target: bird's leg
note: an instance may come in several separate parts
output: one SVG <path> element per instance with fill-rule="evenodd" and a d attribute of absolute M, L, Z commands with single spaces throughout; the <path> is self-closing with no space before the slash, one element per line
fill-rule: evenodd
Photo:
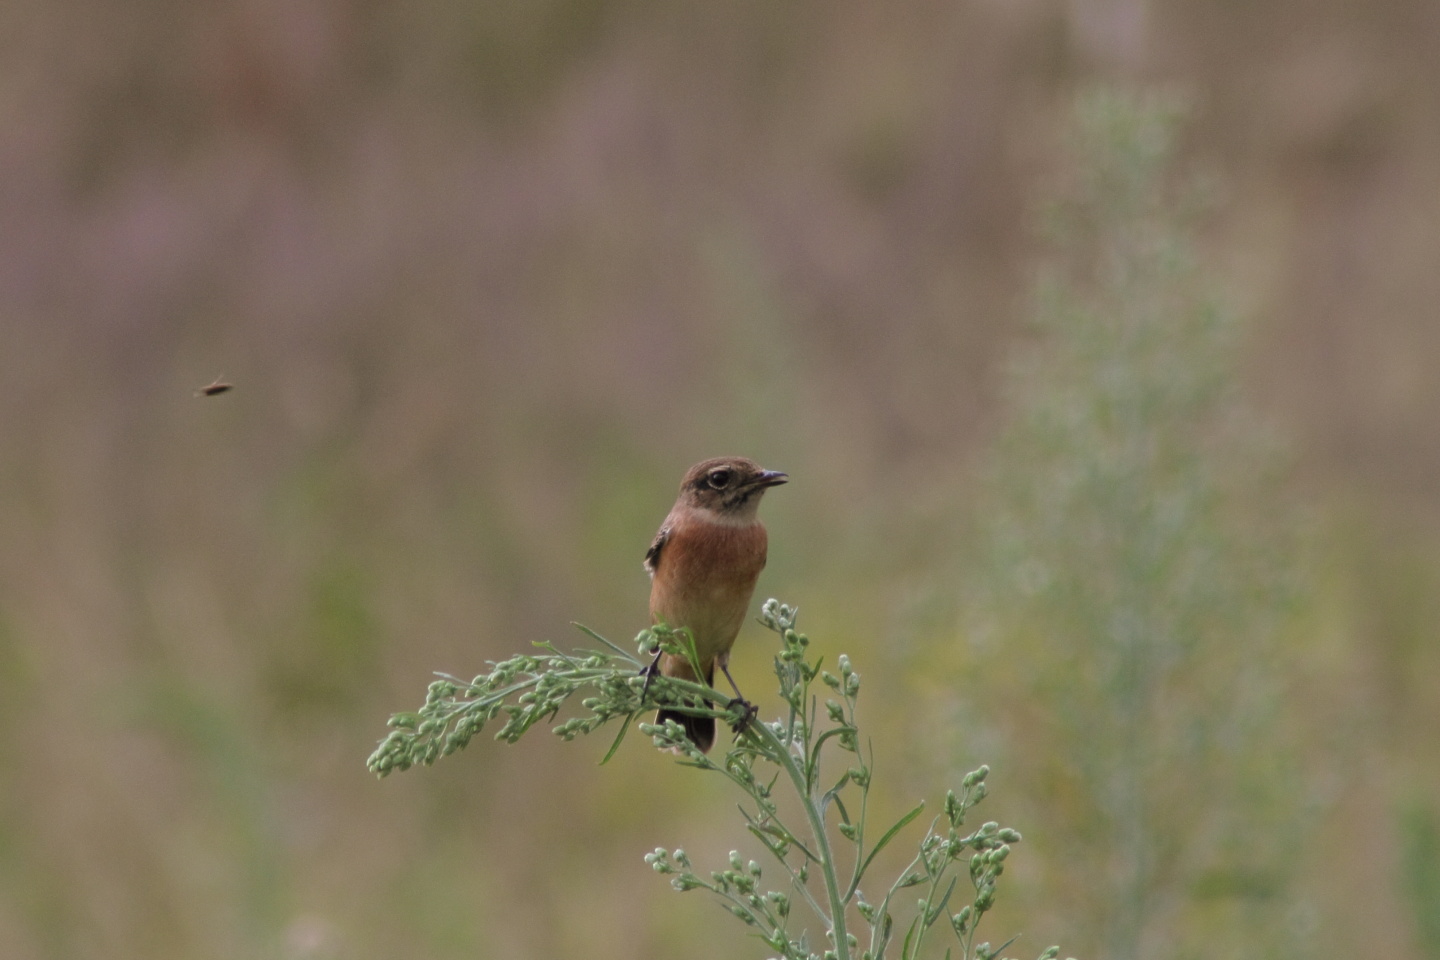
<path fill-rule="evenodd" d="M 649 665 L 643 668 L 640 672 L 645 678 L 645 682 L 642 688 L 640 696 L 641 703 L 643 704 L 649 688 L 654 677 L 659 673 L 658 662 L 663 654 L 663 650 L 657 647 L 654 657 Z"/>
<path fill-rule="evenodd" d="M 730 724 L 733 733 L 738 735 L 758 714 L 757 707 L 744 698 L 728 670 L 728 657 L 717 657 L 720 668 L 737 696 L 727 704 L 727 709 L 737 706 L 742 706 L 742 715 L 740 719 Z"/>

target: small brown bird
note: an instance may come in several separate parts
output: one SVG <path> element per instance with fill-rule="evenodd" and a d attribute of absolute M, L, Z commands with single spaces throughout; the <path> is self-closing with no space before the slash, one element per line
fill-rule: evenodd
<path fill-rule="evenodd" d="M 746 458 L 722 457 L 697 463 L 685 474 L 675 503 L 645 555 L 644 564 L 652 579 L 650 610 L 652 621 L 690 629 L 705 684 L 713 685 L 716 665 L 736 687 L 728 671 L 729 653 L 744 620 L 758 576 L 766 564 L 768 537 L 756 513 L 765 489 L 788 482 L 786 473 L 766 470 Z M 715 739 L 715 718 L 696 718 L 663 709 L 657 714 L 657 724 L 676 719 L 700 750 L 708 752 Z M 686 658 L 661 653 L 653 666 L 664 676 L 698 681 Z"/>

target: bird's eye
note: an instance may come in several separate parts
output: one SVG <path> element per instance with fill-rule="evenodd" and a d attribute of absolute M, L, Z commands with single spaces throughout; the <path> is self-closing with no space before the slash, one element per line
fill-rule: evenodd
<path fill-rule="evenodd" d="M 731 480 L 731 471 L 724 469 L 718 469 L 710 472 L 707 478 L 708 484 L 714 489 L 719 490 L 725 488 Z"/>

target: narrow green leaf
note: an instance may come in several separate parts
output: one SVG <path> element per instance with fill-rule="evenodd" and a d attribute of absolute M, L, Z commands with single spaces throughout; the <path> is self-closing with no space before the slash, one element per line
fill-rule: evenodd
<path fill-rule="evenodd" d="M 917 817 L 923 810 L 925 806 L 923 800 L 919 805 L 906 814 L 885 833 L 871 850 L 856 873 L 855 885 L 858 885 L 859 879 L 879 852 L 892 840 L 897 833 Z"/>
<path fill-rule="evenodd" d="M 883 918 L 881 924 L 880 938 L 875 955 L 882 958 L 892 938 L 894 922 L 893 917 L 888 910 L 889 897 L 887 896 L 882 904 L 881 911 Z"/>
<path fill-rule="evenodd" d="M 820 859 L 799 839 L 790 831 L 777 821 L 769 823 L 761 823 L 753 818 L 744 808 L 737 805 L 752 832 L 759 836 L 763 833 L 783 840 L 802 853 L 809 861 L 819 863 Z"/>
<path fill-rule="evenodd" d="M 824 793 L 818 802 L 822 815 L 827 811 L 830 803 L 834 800 L 841 811 L 843 822 L 850 823 L 848 813 L 843 804 L 839 799 L 838 794 L 849 781 L 850 775 L 848 770 L 835 785 Z"/>
<path fill-rule="evenodd" d="M 912 921 L 902 945 L 901 960 L 914 960 L 914 956 L 911 951 L 913 941 L 921 920 L 921 917 L 917 917 Z"/>
<path fill-rule="evenodd" d="M 940 902 L 937 906 L 933 906 L 928 910 L 925 923 L 928 926 L 934 923 L 939 916 L 943 915 L 956 885 L 957 878 L 953 877 L 950 884 Z"/>
<path fill-rule="evenodd" d="M 639 714 L 632 712 L 626 716 L 620 727 L 619 731 L 607 752 L 598 765 L 606 765 L 616 753 L 627 734 L 632 722 Z"/>
<path fill-rule="evenodd" d="M 842 727 L 828 729 L 816 740 L 813 751 L 816 756 L 818 756 L 820 749 L 825 742 L 833 737 L 839 736 L 843 733 L 854 728 Z"/>
<path fill-rule="evenodd" d="M 572 622 L 572 625 L 588 636 L 610 648 L 626 660 L 632 662 L 637 662 L 632 655 L 590 628 L 578 622 Z"/>

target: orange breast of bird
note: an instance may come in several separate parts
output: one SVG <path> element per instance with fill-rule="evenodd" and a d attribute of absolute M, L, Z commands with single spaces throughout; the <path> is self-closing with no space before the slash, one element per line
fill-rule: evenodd
<path fill-rule="evenodd" d="M 650 602 L 651 619 L 675 627 L 688 627 L 694 635 L 699 662 L 706 675 L 712 673 L 715 657 L 727 655 L 744 621 L 759 574 L 765 567 L 768 541 L 764 526 L 759 521 L 744 525 L 717 524 L 692 519 L 672 527 L 653 578 Z M 688 665 L 676 658 L 662 657 L 661 671 L 667 675 L 689 677 Z"/>

